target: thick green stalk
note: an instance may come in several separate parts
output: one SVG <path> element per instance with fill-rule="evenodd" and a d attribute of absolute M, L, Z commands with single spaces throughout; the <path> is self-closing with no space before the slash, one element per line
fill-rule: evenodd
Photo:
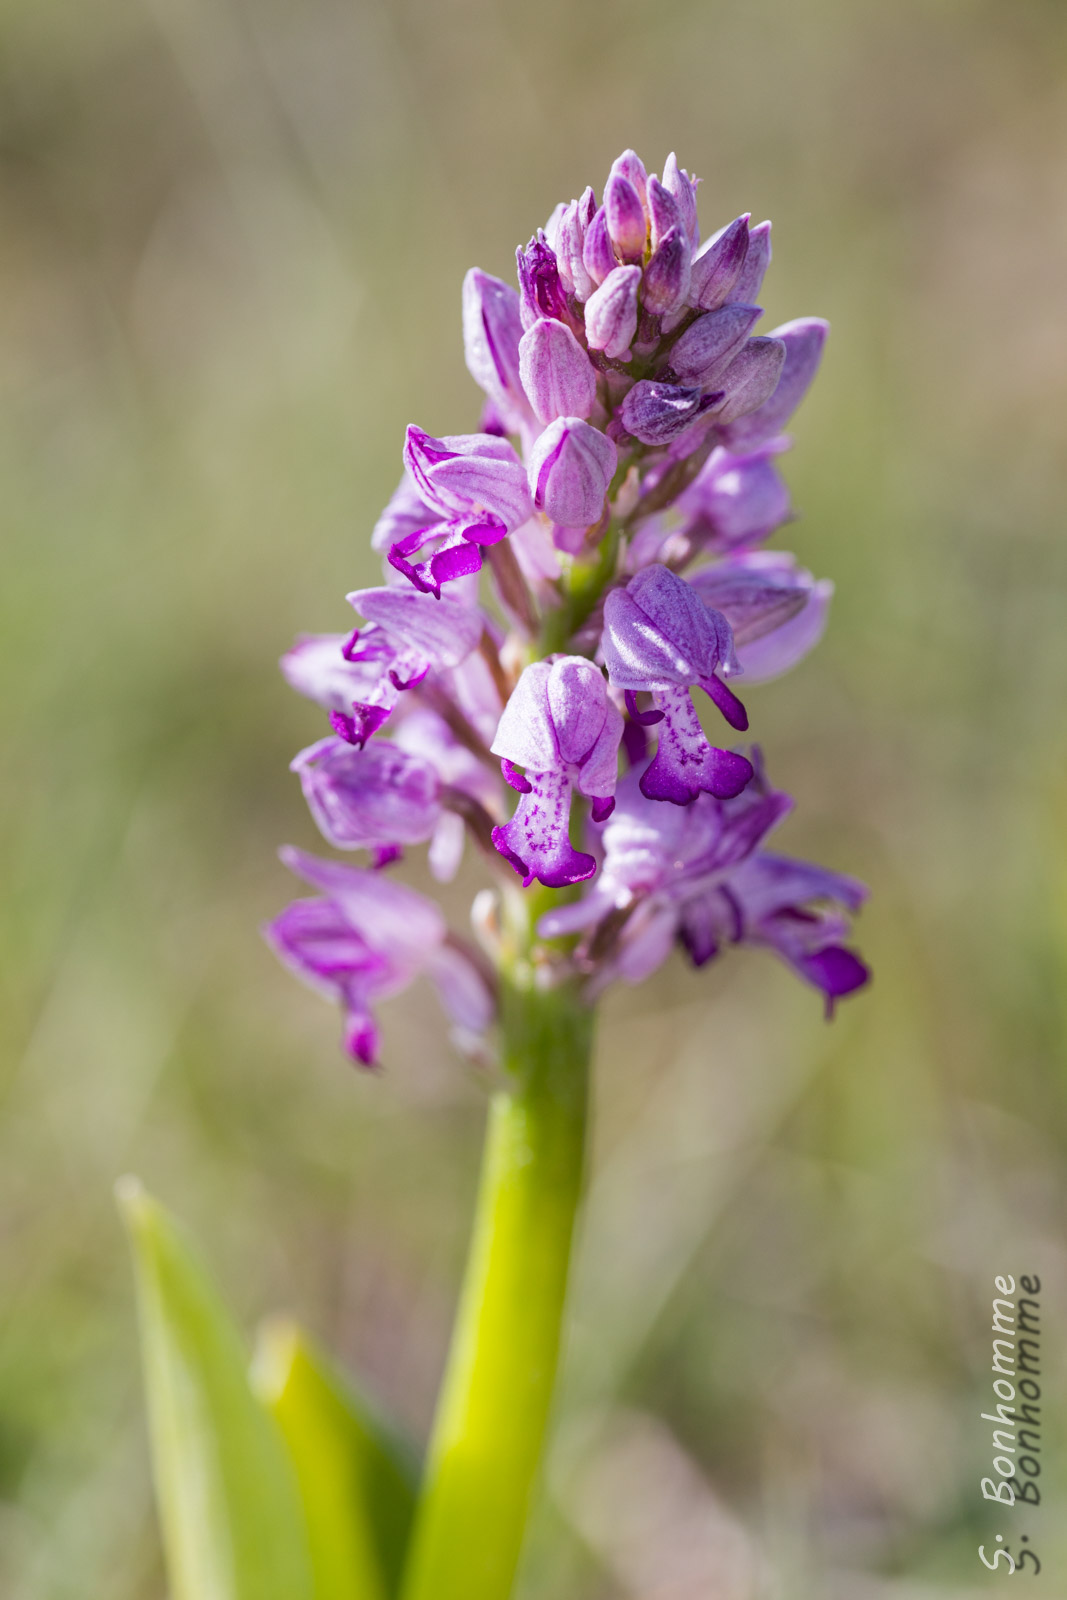
<path fill-rule="evenodd" d="M 539 987 L 535 967 L 522 948 L 502 975 L 502 1029 L 505 1067 L 511 1082 L 492 1099 L 472 1243 L 402 1591 L 403 1600 L 506 1600 L 511 1593 L 546 1428 L 557 1365 L 574 1220 L 582 1185 L 593 1018 L 573 986 Z"/>

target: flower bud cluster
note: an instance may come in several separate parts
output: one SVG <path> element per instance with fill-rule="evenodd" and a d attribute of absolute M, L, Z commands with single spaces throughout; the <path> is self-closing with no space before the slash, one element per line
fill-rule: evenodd
<path fill-rule="evenodd" d="M 844 941 L 865 891 L 854 881 L 766 851 L 764 841 L 792 804 L 766 784 L 759 753 L 711 742 L 692 696 L 698 687 L 730 730 L 745 732 L 749 718 L 733 684 L 771 679 L 794 666 L 821 636 L 833 587 L 803 570 L 792 555 L 757 548 L 792 515 L 775 461 L 790 444 L 783 431 L 817 371 L 828 327 L 811 317 L 760 334 L 758 298 L 771 257 L 770 226 L 741 215 L 701 243 L 694 180 L 669 156 L 661 179 L 628 150 L 613 163 L 599 205 L 592 189 L 556 210 L 517 255 L 517 288 L 474 268 L 462 286 L 466 365 L 486 396 L 480 432 L 439 438 L 410 425 L 403 449 L 404 477 L 372 533 L 385 584 L 348 595 L 361 621 L 355 632 L 301 639 L 281 663 L 289 683 L 324 707 L 332 731 L 293 761 L 316 824 L 336 849 L 369 851 L 369 866 L 347 867 L 290 853 L 289 863 L 325 897 L 296 903 L 267 932 L 288 964 L 342 1002 L 349 1051 L 362 1062 L 376 1059 L 370 1002 L 428 973 L 466 1041 L 489 1026 L 493 1005 L 492 918 L 481 917 L 481 949 L 445 931 L 437 906 L 385 874 L 407 846 L 428 843 L 430 869 L 441 881 L 454 876 L 468 838 L 498 870 L 570 895 L 539 924 L 546 980 L 585 973 L 591 997 L 615 979 L 641 980 L 678 944 L 698 967 L 739 941 L 769 947 L 833 1002 L 865 983 L 868 971 Z"/>

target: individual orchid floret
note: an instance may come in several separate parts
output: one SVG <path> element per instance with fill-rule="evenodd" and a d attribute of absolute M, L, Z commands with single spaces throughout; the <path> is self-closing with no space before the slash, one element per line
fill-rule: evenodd
<path fill-rule="evenodd" d="M 752 328 L 762 314 L 761 307 L 739 303 L 732 303 L 698 317 L 680 336 L 670 352 L 670 372 L 679 382 L 701 386 L 712 384 L 724 373 L 743 346 Z"/>
<path fill-rule="evenodd" d="M 520 289 L 519 308 L 523 328 L 528 330 L 539 317 L 546 317 L 567 320 L 568 314 L 565 291 L 560 278 L 557 260 L 543 233 L 539 232 L 529 243 L 524 251 L 521 247 L 516 251 Z"/>
<path fill-rule="evenodd" d="M 858 911 L 867 897 L 867 888 L 859 881 L 812 864 L 762 851 L 743 863 L 731 877 L 730 889 L 744 941 L 767 947 L 824 995 L 827 1017 L 832 1016 L 837 1001 L 865 986 L 871 975 L 863 960 L 843 942 L 851 934 L 848 916 L 831 908 L 840 905 L 845 913 Z"/>
<path fill-rule="evenodd" d="M 817 644 L 825 629 L 834 584 L 828 580 L 815 581 L 811 573 L 800 568 L 792 554 L 756 551 L 736 554 L 697 572 L 688 581 L 706 605 L 727 618 L 732 630 L 737 657 L 747 682 L 764 682 L 790 671 Z"/>
<path fill-rule="evenodd" d="M 347 599 L 370 625 L 347 636 L 324 636 L 301 640 L 281 661 L 282 672 L 293 687 L 328 708 L 332 727 L 349 743 L 361 745 L 385 722 L 402 692 L 420 684 L 431 670 L 457 666 L 476 647 L 484 626 L 479 611 L 456 600 L 436 601 L 409 588 L 383 588 L 354 591 Z"/>
<path fill-rule="evenodd" d="M 718 675 L 738 671 L 730 628 L 724 617 L 707 606 L 685 581 L 658 564 L 639 571 L 626 588 L 612 590 L 605 601 L 602 649 L 611 682 L 624 691 L 631 716 L 638 723 L 658 726 L 658 750 L 641 780 L 646 797 L 688 806 L 701 791 L 726 799 L 740 793 L 752 776 L 752 765 L 744 756 L 710 746 L 701 726 L 689 691 L 692 686 L 702 687 L 732 726 L 744 731 L 748 721 L 742 704 Z M 651 692 L 655 710 L 640 713 L 635 696 L 642 691 Z"/>
<path fill-rule="evenodd" d="M 691 178 L 685 170 L 678 167 L 676 157 L 672 151 L 664 165 L 663 184 L 675 200 L 689 239 L 691 247 L 695 250 L 699 242 L 699 228 L 697 214 L 696 190 L 699 180 Z"/>
<path fill-rule="evenodd" d="M 712 237 L 692 261 L 689 291 L 690 302 L 695 306 L 709 311 L 717 309 L 729 300 L 746 298 L 734 292 L 748 253 L 750 236 L 748 226 L 751 214 L 745 213 Z"/>
<path fill-rule="evenodd" d="M 749 230 L 748 243 L 744 262 L 733 288 L 732 298 L 753 301 L 760 292 L 766 272 L 772 258 L 771 235 L 772 226 L 770 221 L 765 221 Z"/>
<path fill-rule="evenodd" d="M 618 176 L 626 180 L 633 187 L 643 207 L 646 200 L 648 177 L 644 164 L 632 149 L 627 149 L 613 162 L 609 175 L 609 182 L 612 177 Z"/>
<path fill-rule="evenodd" d="M 441 784 L 437 770 L 427 761 L 411 755 L 385 739 L 375 739 L 360 749 L 341 737 L 328 737 L 301 751 L 290 766 L 298 775 L 311 815 L 328 843 L 339 849 L 372 849 L 423 842 L 431 837 L 442 813 Z"/>
<path fill-rule="evenodd" d="M 586 229 L 596 210 L 592 189 L 587 189 L 581 201 L 573 201 L 564 209 L 557 226 L 554 240 L 549 239 L 557 257 L 557 269 L 563 286 L 580 302 L 586 301 L 596 286 L 584 263 L 583 252 Z"/>
<path fill-rule="evenodd" d="M 284 864 L 318 890 L 324 897 L 296 901 L 263 930 L 267 941 L 286 965 L 313 988 L 340 1002 L 344 1016 L 344 1044 L 349 1055 L 364 1066 L 376 1065 L 380 1042 L 372 1008 L 408 987 L 420 973 L 430 977 L 449 1016 L 465 1038 L 483 1033 L 493 1017 L 493 997 L 478 963 L 449 935 L 440 909 L 419 893 L 376 872 L 321 860 L 289 846 L 280 852 Z"/>
<path fill-rule="evenodd" d="M 586 304 L 585 313 L 586 338 L 590 348 L 603 351 L 608 358 L 626 360 L 637 329 L 638 293 L 642 275 L 640 267 L 633 265 L 614 266 Z"/>
<path fill-rule="evenodd" d="M 696 898 L 716 891 L 792 808 L 789 796 L 768 788 L 760 773 L 736 799 L 722 802 L 703 792 L 687 807 L 663 806 L 647 798 L 641 786 L 642 765 L 630 769 L 617 788 L 617 807 L 601 833 L 602 868 L 581 900 L 547 914 L 538 928 L 544 938 L 591 931 L 606 917 L 613 917 L 621 930 L 592 979 L 597 991 L 616 978 L 635 983 L 650 975 L 667 957 L 676 940 L 685 943 L 685 908 Z M 704 961 L 710 953 L 705 949 L 698 953 Z"/>
<path fill-rule="evenodd" d="M 571 656 L 533 663 L 524 671 L 506 706 L 491 749 L 502 761 L 506 779 L 521 795 L 512 821 L 493 830 L 493 844 L 523 877 L 527 887 L 536 879 L 547 887 L 561 887 L 589 878 L 596 870 L 595 858 L 573 848 L 569 834 L 572 789 L 592 800 L 594 819 L 601 820 L 611 812 L 617 777 L 617 756 L 624 718 L 609 696 L 602 672 L 584 657 Z M 518 765 L 526 768 L 524 777 L 515 770 Z"/>
<path fill-rule="evenodd" d="M 774 458 L 788 448 L 788 440 L 778 438 L 741 455 L 720 447 L 713 450 L 701 471 L 675 505 L 685 518 L 685 530 L 690 542 L 717 554 L 759 542 L 788 520 L 792 513 L 789 492 L 773 464 Z"/>
<path fill-rule="evenodd" d="M 639 263 L 643 260 L 647 239 L 648 224 L 641 198 L 633 184 L 619 172 L 613 171 L 605 189 L 604 206 L 608 232 L 617 258 L 625 264 Z"/>
<path fill-rule="evenodd" d="M 615 269 L 617 264 L 609 232 L 605 208 L 601 206 L 594 213 L 584 233 L 583 248 L 583 264 L 587 274 L 594 285 L 601 285 Z"/>
<path fill-rule="evenodd" d="M 529 455 L 529 485 L 535 506 L 546 513 L 552 521 L 565 527 L 582 528 L 598 523 L 603 515 L 605 497 L 617 465 L 617 448 L 611 439 L 578 416 L 564 416 L 550 424 L 538 438 Z"/>
<path fill-rule="evenodd" d="M 781 433 L 804 397 L 819 367 L 829 327 L 823 319 L 802 317 L 772 330 L 770 338 L 784 347 L 783 363 L 778 380 L 768 397 L 758 408 L 738 417 L 723 431 L 723 442 L 732 450 L 741 451 L 750 450 Z"/>
<path fill-rule="evenodd" d="M 403 458 L 420 497 L 441 519 L 427 528 L 414 530 L 391 547 L 387 559 L 422 591 L 439 594 L 442 584 L 480 569 L 480 546 L 495 544 L 533 515 L 523 466 L 509 441 L 486 433 L 436 438 L 413 426 L 408 427 Z M 428 562 L 416 563 L 410 558 L 427 545 L 437 546 Z"/>
<path fill-rule="evenodd" d="M 719 434 L 733 444 L 736 435 L 725 430 L 724 425 L 746 417 L 757 410 L 773 396 L 782 376 L 786 353 L 784 341 L 772 336 L 748 339 L 725 369 L 716 373 L 715 384 L 723 390 L 725 396 L 716 409 L 716 421 L 723 431 Z"/>
<path fill-rule="evenodd" d="M 505 419 L 513 422 L 515 429 L 529 418 L 529 408 L 520 378 L 519 345 L 523 330 L 518 292 L 499 279 L 472 268 L 464 279 L 462 298 L 463 333 L 466 364 L 472 376 Z"/>
<path fill-rule="evenodd" d="M 587 420 L 595 406 L 597 376 L 588 355 L 566 323 L 549 318 L 539 318 L 523 336 L 519 348 L 519 362 L 523 388 L 539 421 L 547 425 L 564 415 Z"/>
<path fill-rule="evenodd" d="M 706 397 L 700 388 L 644 380 L 640 380 L 625 396 L 619 414 L 622 424 L 629 433 L 645 444 L 655 446 L 668 444 L 687 430 L 703 412 L 723 398 L 722 390 Z"/>
<path fill-rule="evenodd" d="M 676 228 L 684 238 L 688 256 L 692 254 L 688 228 L 683 211 L 669 189 L 653 174 L 648 182 L 647 197 L 651 246 L 654 251 L 670 231 Z"/>
<path fill-rule="evenodd" d="M 690 285 L 690 249 L 681 226 L 675 226 L 668 230 L 658 244 L 644 269 L 641 296 L 644 308 L 657 315 L 664 315 L 673 311 L 685 301 Z"/>

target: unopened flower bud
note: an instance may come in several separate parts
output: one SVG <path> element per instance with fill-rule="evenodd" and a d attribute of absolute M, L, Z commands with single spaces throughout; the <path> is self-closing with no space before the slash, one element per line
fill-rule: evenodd
<path fill-rule="evenodd" d="M 587 302 L 585 316 L 587 341 L 591 348 L 601 350 L 610 358 L 625 358 L 636 332 L 637 322 L 638 290 L 642 274 L 638 265 L 615 266 Z"/>
<path fill-rule="evenodd" d="M 647 186 L 647 173 L 644 165 L 632 149 L 627 149 L 613 162 L 609 178 L 617 174 L 627 180 L 633 186 L 643 206 L 646 200 Z"/>
<path fill-rule="evenodd" d="M 464 280 L 462 301 L 465 356 L 468 369 L 475 380 L 506 417 L 510 418 L 516 409 L 526 411 L 518 369 L 518 347 L 523 329 L 517 292 L 500 280 L 477 269 L 470 269 Z"/>
<path fill-rule="evenodd" d="M 648 311 L 658 314 L 669 313 L 684 300 L 688 292 L 690 277 L 690 249 L 682 228 L 676 225 L 666 232 L 644 270 L 642 285 L 642 303 Z"/>
<path fill-rule="evenodd" d="M 572 202 L 565 210 L 558 224 L 554 248 L 556 253 L 558 270 L 561 282 L 581 302 L 586 301 L 596 285 L 586 269 L 583 258 L 584 229 L 579 216 L 579 202 Z"/>
<path fill-rule="evenodd" d="M 647 235 L 647 219 L 638 193 L 629 181 L 617 173 L 609 179 L 605 192 L 604 207 L 609 235 L 615 248 L 615 254 L 625 263 L 638 263 L 643 259 Z"/>
<path fill-rule="evenodd" d="M 628 432 L 645 444 L 656 446 L 667 444 L 684 433 L 700 414 L 704 397 L 700 387 L 686 387 L 641 379 L 626 395 L 620 411 L 621 420 Z"/>
<path fill-rule="evenodd" d="M 537 509 L 544 511 L 553 522 L 568 527 L 584 527 L 598 522 L 603 512 L 604 499 L 617 463 L 616 445 L 601 432 L 579 417 L 561 417 L 547 427 L 531 449 L 528 470 L 530 490 Z"/>
<path fill-rule="evenodd" d="M 525 392 L 540 422 L 547 424 L 562 416 L 588 418 L 596 400 L 596 374 L 588 356 L 569 327 L 555 319 L 541 318 L 524 334 L 519 347 L 520 374 Z"/>
<path fill-rule="evenodd" d="M 764 403 L 730 427 L 726 440 L 730 448 L 746 450 L 771 439 L 785 427 L 805 394 L 818 369 L 829 327 L 823 319 L 802 317 L 772 330 L 770 338 L 785 345 L 785 358 L 778 383 Z"/>
<path fill-rule="evenodd" d="M 780 338 L 758 337 L 747 341 L 718 380 L 725 393 L 725 398 L 716 412 L 716 421 L 721 424 L 731 423 L 762 406 L 775 392 L 781 377 L 786 355 L 786 345 Z"/>
<path fill-rule="evenodd" d="M 697 217 L 696 190 L 697 180 L 691 178 L 684 169 L 679 169 L 675 155 L 672 151 L 664 165 L 663 185 L 671 193 L 679 208 L 691 246 L 695 249 L 699 241 L 699 229 Z"/>
<path fill-rule="evenodd" d="M 543 235 L 533 237 L 525 250 L 518 249 L 516 253 L 520 291 L 520 314 L 523 326 L 526 330 L 540 317 L 567 318 L 566 298 L 560 279 L 556 257 Z"/>
<path fill-rule="evenodd" d="M 700 317 L 685 330 L 671 351 L 670 366 L 675 377 L 683 383 L 701 385 L 715 381 L 741 346 L 751 329 L 762 313 L 760 308 L 743 304 L 730 304 Z"/>
<path fill-rule="evenodd" d="M 594 214 L 586 230 L 583 243 L 583 263 L 594 284 L 599 285 L 607 278 L 617 265 L 608 227 L 606 212 L 602 205 Z"/>
<path fill-rule="evenodd" d="M 748 244 L 744 264 L 733 288 L 733 298 L 752 302 L 759 293 L 772 256 L 770 221 L 765 221 L 749 230 Z"/>
<path fill-rule="evenodd" d="M 677 228 L 685 238 L 688 247 L 689 237 L 683 212 L 671 193 L 654 174 L 648 183 L 648 206 L 650 221 L 652 249 L 656 249 L 663 238 L 671 228 Z"/>
<path fill-rule="evenodd" d="M 715 310 L 729 299 L 742 300 L 748 298 L 734 292 L 749 249 L 749 214 L 743 214 L 719 233 L 693 260 L 689 296 L 691 304 L 706 310 Z"/>

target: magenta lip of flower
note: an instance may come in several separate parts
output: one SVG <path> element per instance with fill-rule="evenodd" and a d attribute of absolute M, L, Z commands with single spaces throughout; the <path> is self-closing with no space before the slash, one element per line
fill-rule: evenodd
<path fill-rule="evenodd" d="M 527 666 L 502 716 L 491 750 L 501 758 L 506 779 L 521 795 L 513 819 L 493 830 L 493 845 L 522 875 L 527 887 L 536 879 L 550 888 L 583 881 L 596 871 L 596 858 L 572 848 L 569 833 L 572 788 L 593 801 L 594 816 L 601 820 L 612 810 L 623 718 L 607 693 L 607 686 L 600 670 L 584 657 L 564 657 Z M 526 767 L 521 779 L 515 765 Z"/>

